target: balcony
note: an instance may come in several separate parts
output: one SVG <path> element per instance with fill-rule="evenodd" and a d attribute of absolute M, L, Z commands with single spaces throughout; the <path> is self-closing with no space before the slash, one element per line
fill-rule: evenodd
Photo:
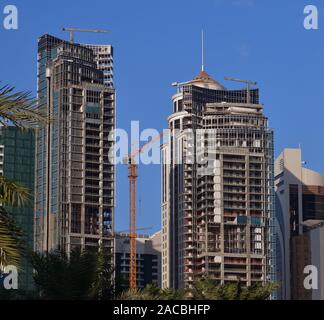
<path fill-rule="evenodd" d="M 234 188 L 224 188 L 223 190 L 224 194 L 246 194 L 245 188 L 238 188 L 232 187 Z"/>
<path fill-rule="evenodd" d="M 245 170 L 245 166 L 238 166 L 228 165 L 224 164 L 223 167 L 223 169 L 233 171 L 237 171 L 241 172 L 245 174 L 246 168 Z"/>
<path fill-rule="evenodd" d="M 247 281 L 247 278 L 244 278 L 240 276 L 236 275 L 226 275 L 225 274 L 224 279 L 228 281 L 233 281 L 237 282 L 238 281 L 242 282 L 243 281 Z"/>
<path fill-rule="evenodd" d="M 191 220 L 189 221 L 186 219 L 183 224 L 185 228 L 186 227 L 192 227 L 192 221 Z"/>
<path fill-rule="evenodd" d="M 209 192 L 210 193 L 205 192 L 203 195 L 203 196 L 198 197 L 201 199 L 198 199 L 198 202 L 201 202 L 207 200 L 214 200 L 214 194 Z"/>
<path fill-rule="evenodd" d="M 241 197 L 229 196 L 231 197 L 227 196 L 224 196 L 224 201 L 229 201 L 234 202 L 232 201 L 239 202 L 244 202 L 246 201 L 245 197 Z"/>
<path fill-rule="evenodd" d="M 229 186 L 245 186 L 246 184 L 244 180 L 244 182 L 242 181 L 238 181 L 224 180 L 223 183 L 224 185 Z"/>
<path fill-rule="evenodd" d="M 247 209 L 245 205 L 241 205 L 229 203 L 224 203 L 224 209 L 234 209 L 241 210 L 245 210 Z"/>
<path fill-rule="evenodd" d="M 224 172 L 223 175 L 224 178 L 242 178 L 242 179 L 246 178 L 246 175 L 242 173 L 242 174 L 235 173 L 231 172 Z"/>
<path fill-rule="evenodd" d="M 184 233 L 184 234 L 188 234 L 186 235 L 190 234 L 191 236 L 192 232 L 192 229 L 188 228 L 185 227 L 184 230 L 185 228 Z M 189 239 L 191 239 L 190 237 Z"/>

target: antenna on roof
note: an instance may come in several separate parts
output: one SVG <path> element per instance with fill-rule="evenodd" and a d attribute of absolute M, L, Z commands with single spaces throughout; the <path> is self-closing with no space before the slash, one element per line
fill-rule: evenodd
<path fill-rule="evenodd" d="M 202 64 L 201 71 L 204 71 L 205 68 L 204 63 L 204 32 L 203 29 L 201 33 L 202 45 Z"/>

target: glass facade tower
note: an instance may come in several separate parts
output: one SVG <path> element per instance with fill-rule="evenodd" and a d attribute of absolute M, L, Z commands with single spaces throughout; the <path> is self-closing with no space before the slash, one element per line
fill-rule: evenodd
<path fill-rule="evenodd" d="M 24 243 L 26 244 L 26 252 L 33 250 L 34 203 L 34 181 L 35 139 L 34 130 L 22 130 L 15 127 L 0 127 L 0 174 L 5 177 L 26 187 L 30 193 L 30 199 L 21 207 L 7 207 L 8 212 L 12 215 L 17 224 L 22 229 Z M 21 265 L 19 266 L 18 283 L 19 290 L 31 290 L 33 287 L 33 269 L 25 256 L 23 254 L 21 261 Z"/>
<path fill-rule="evenodd" d="M 48 251 L 59 248 L 68 254 L 74 247 L 89 248 L 96 248 L 99 243 L 112 250 L 114 246 L 113 235 L 114 224 L 115 172 L 114 163 L 107 156 L 114 146 L 113 133 L 115 126 L 115 91 L 113 87 L 112 76 L 107 77 L 106 65 L 103 60 L 107 55 L 107 63 L 112 63 L 112 48 L 108 46 L 95 46 L 95 52 L 90 45 L 73 44 L 49 35 L 43 35 L 38 42 L 38 97 L 40 101 L 40 107 L 45 109 L 51 121 L 49 125 L 38 130 L 36 147 L 35 246 L 36 251 Z M 98 55 L 101 49 L 104 55 Z"/>

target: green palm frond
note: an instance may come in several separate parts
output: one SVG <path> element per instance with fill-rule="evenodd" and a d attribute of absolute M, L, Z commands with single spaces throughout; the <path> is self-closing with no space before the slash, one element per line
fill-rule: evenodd
<path fill-rule="evenodd" d="M 3 207 L 0 207 L 0 263 L 3 265 L 7 265 L 12 264 L 18 266 L 20 261 L 20 241 L 19 239 L 21 235 L 21 231 L 17 227 L 10 216 Z"/>
<path fill-rule="evenodd" d="M 29 197 L 29 193 L 27 189 L 19 184 L 12 181 L 4 177 L 0 177 L 0 262 L 3 264 L 13 264 L 18 265 L 21 251 L 21 235 L 13 220 L 6 211 L 6 206 L 21 206 L 26 202 Z M 39 107 L 38 101 L 32 97 L 30 92 L 15 92 L 13 87 L 7 85 L 0 88 L 0 126 L 6 126 L 13 125 L 22 129 L 29 128 L 35 128 L 36 126 L 48 124 L 49 120 L 44 109 Z"/>
<path fill-rule="evenodd" d="M 138 288 L 136 289 L 131 288 L 123 291 L 118 297 L 119 300 L 184 300 L 188 299 L 188 291 L 184 289 L 183 290 L 171 289 L 160 289 L 156 283 L 149 284 L 142 290 Z"/>
<path fill-rule="evenodd" d="M 65 300 L 87 300 L 89 291 L 92 286 L 95 276 L 97 254 L 75 248 L 72 251 L 69 258 L 65 253 L 58 251 L 54 251 L 46 253 L 32 253 L 32 263 L 34 270 L 34 279 L 36 287 L 42 299 Z"/>
<path fill-rule="evenodd" d="M 12 206 L 16 206 L 20 207 L 21 206 L 26 202 L 30 195 L 29 190 L 25 187 L 21 185 L 2 176 L 0 178 L 0 203 L 6 205 Z"/>
<path fill-rule="evenodd" d="M 0 177 L 0 246 L 0 260 L 1 264 L 5 265 L 12 264 L 17 265 L 19 264 L 20 256 L 21 252 L 23 251 L 20 245 L 21 237 L 22 235 L 19 229 L 15 224 L 13 220 L 8 213 L 5 208 L 7 206 L 21 206 L 27 201 L 29 197 L 29 193 L 28 189 L 4 177 Z"/>
<path fill-rule="evenodd" d="M 0 87 L 0 124 L 7 126 L 13 124 L 14 126 L 24 128 L 35 127 L 38 125 L 44 125 L 48 123 L 48 118 L 44 110 L 39 107 L 37 100 L 32 97 L 30 92 L 14 92 L 14 87 L 13 87 L 7 85 L 3 87 Z"/>
<path fill-rule="evenodd" d="M 112 299 L 115 294 L 115 284 L 113 278 L 114 271 L 113 262 L 113 256 L 109 250 L 102 245 L 101 245 L 96 255 L 96 261 L 94 277 L 91 288 L 88 294 L 89 299 L 96 300 L 108 300 Z"/>
<path fill-rule="evenodd" d="M 136 289 L 132 288 L 124 291 L 119 295 L 118 300 L 146 300 L 145 297 L 145 296 L 141 290 L 140 289 Z"/>

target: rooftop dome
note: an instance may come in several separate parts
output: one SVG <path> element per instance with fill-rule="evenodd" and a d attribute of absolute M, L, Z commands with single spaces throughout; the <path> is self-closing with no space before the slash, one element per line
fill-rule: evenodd
<path fill-rule="evenodd" d="M 215 90 L 225 90 L 227 89 L 218 82 L 211 77 L 208 73 L 203 70 L 202 69 L 199 73 L 190 83 L 198 87 L 200 87 Z"/>

